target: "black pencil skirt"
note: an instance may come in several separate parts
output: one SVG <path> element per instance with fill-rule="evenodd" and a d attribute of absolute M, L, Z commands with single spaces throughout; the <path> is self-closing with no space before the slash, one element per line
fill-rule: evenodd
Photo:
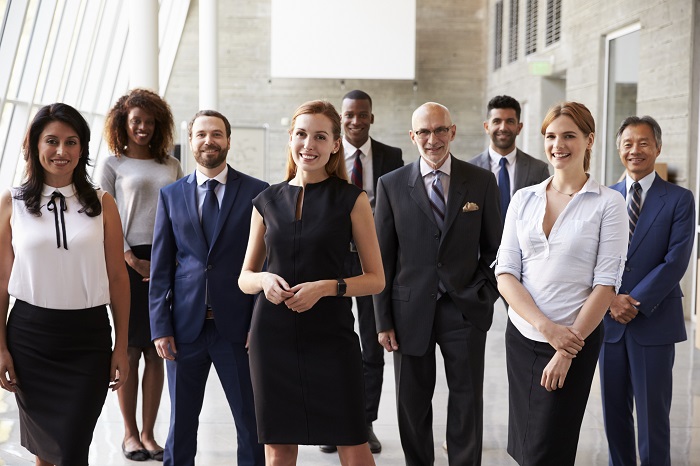
<path fill-rule="evenodd" d="M 561 466 L 574 465 L 581 426 L 603 338 L 603 327 L 602 323 L 586 338 L 584 347 L 573 360 L 565 380 L 563 388 L 548 392 L 540 383 L 543 370 L 555 354 L 555 350 L 548 343 L 531 340 L 523 336 L 509 320 L 506 331 L 506 348 L 509 397 L 508 453 L 522 466 Z"/>
<path fill-rule="evenodd" d="M 149 309 L 149 281 L 143 281 L 143 277 L 135 270 L 128 265 L 126 265 L 130 281 L 130 293 L 131 297 L 128 340 L 128 346 L 139 348 L 154 347 L 151 337 Z M 151 261 L 152 245 L 138 245 L 131 248 L 132 253 L 139 259 Z"/>
<path fill-rule="evenodd" d="M 7 338 L 9 350 L 14 363 L 18 387 L 16 395 L 19 411 L 21 444 L 35 455 L 53 464 L 63 466 L 82 466 L 88 464 L 88 454 L 95 426 L 105 401 L 108 389 L 111 358 L 111 328 L 105 306 L 76 310 L 59 310 L 42 308 L 17 300 L 10 314 L 7 325 Z"/>

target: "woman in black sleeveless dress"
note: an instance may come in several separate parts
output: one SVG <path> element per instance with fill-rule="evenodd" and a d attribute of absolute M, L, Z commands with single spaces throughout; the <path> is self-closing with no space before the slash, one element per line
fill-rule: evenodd
<path fill-rule="evenodd" d="M 340 117 L 329 102 L 314 101 L 301 105 L 294 115 L 289 139 L 287 181 L 270 187 L 255 199 L 248 248 L 239 283 L 245 293 L 265 293 L 257 302 L 252 320 L 249 352 L 260 443 L 265 443 L 268 464 L 287 464 L 296 462 L 298 444 L 314 445 L 326 444 L 337 445 L 342 464 L 373 465 L 374 461 L 367 445 L 367 431 L 364 416 L 364 393 L 360 344 L 355 332 L 350 297 L 378 293 L 384 287 L 384 275 L 370 205 L 366 194 L 347 182 L 340 132 Z M 363 267 L 363 275 L 344 279 L 343 266 L 351 238 L 356 243 Z M 261 272 L 266 258 L 268 271 Z"/>

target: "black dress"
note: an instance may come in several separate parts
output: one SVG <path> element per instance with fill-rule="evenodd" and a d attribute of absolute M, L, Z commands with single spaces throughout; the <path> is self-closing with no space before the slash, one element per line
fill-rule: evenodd
<path fill-rule="evenodd" d="M 300 313 L 293 312 L 283 304 L 273 305 L 261 293 L 255 307 L 251 326 L 250 359 L 259 441 L 266 444 L 357 445 L 367 442 L 367 430 L 364 412 L 364 387 L 359 340 L 355 332 L 350 297 L 323 297 L 310 310 Z M 267 270 L 282 277 L 292 286 L 300 283 L 342 277 L 345 257 L 348 253 L 351 236 L 351 212 L 361 190 L 336 177 L 331 177 L 319 183 L 307 184 L 304 196 L 301 221 L 295 219 L 297 200 L 303 188 L 283 183 L 272 186 L 255 198 L 253 204 L 263 218 L 266 228 Z"/>

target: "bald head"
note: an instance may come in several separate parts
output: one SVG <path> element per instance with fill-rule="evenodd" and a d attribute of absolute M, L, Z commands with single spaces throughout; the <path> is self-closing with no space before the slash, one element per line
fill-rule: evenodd
<path fill-rule="evenodd" d="M 413 112 L 412 119 L 412 129 L 409 133 L 412 141 L 417 147 L 422 158 L 434 169 L 439 168 L 445 161 L 450 154 L 450 143 L 454 139 L 456 132 L 456 128 L 453 124 L 449 110 L 444 105 L 433 102 L 429 102 L 422 105 Z"/>
<path fill-rule="evenodd" d="M 416 119 L 424 116 L 433 114 L 437 116 L 444 117 L 449 121 L 448 127 L 452 125 L 451 121 L 451 116 L 449 111 L 447 107 L 439 103 L 433 102 L 426 102 L 419 107 L 413 112 L 412 119 L 412 126 L 415 131 L 417 129 L 416 124 Z"/>

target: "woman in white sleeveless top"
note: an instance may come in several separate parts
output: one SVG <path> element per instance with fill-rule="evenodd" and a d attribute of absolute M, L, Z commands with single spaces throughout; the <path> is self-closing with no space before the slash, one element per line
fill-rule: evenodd
<path fill-rule="evenodd" d="M 114 198 L 93 187 L 87 174 L 90 130 L 84 118 L 73 107 L 58 103 L 41 108 L 31 123 L 23 144 L 26 166 L 26 179 L 21 186 L 1 194 L 0 205 L 0 387 L 15 393 L 19 409 L 21 444 L 36 456 L 36 465 L 88 465 L 88 453 L 94 429 L 109 388 L 117 390 L 128 377 L 127 338 L 129 303 L 129 282 L 123 259 L 121 224 Z M 111 307 L 115 329 L 115 345 L 112 349 L 111 331 L 106 304 Z M 15 304 L 5 326 L 10 296 L 15 297 Z"/>

